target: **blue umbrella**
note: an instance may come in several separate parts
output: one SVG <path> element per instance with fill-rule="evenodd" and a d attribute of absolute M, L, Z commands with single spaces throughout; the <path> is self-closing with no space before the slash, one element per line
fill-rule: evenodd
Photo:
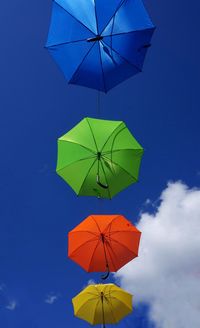
<path fill-rule="evenodd" d="M 53 5 L 51 22 L 46 47 L 64 74 L 69 83 L 80 85 L 106 92 L 118 84 L 141 71 L 147 50 L 149 48 L 152 35 L 155 28 L 148 15 L 141 0 L 54 0 Z"/>

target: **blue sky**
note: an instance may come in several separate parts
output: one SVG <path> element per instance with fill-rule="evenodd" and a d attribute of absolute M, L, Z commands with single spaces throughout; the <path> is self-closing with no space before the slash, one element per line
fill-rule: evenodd
<path fill-rule="evenodd" d="M 48 31 L 51 9 L 51 0 L 28 2 L 24 0 L 14 2 L 4 1 L 1 5 L 0 19 L 1 39 L 0 63 L 1 69 L 0 81 L 1 107 L 0 130 L 1 154 L 0 169 L 1 173 L 0 188 L 1 197 L 0 211 L 0 325 L 4 328 L 29 328 L 56 327 L 63 328 L 71 325 L 85 328 L 88 324 L 73 317 L 71 298 L 79 292 L 89 279 L 98 279 L 95 275 L 87 274 L 67 258 L 67 232 L 88 215 L 92 213 L 120 213 L 136 224 L 141 209 L 147 199 L 156 200 L 169 181 L 183 180 L 189 187 L 199 186 L 200 172 L 199 137 L 200 103 L 199 90 L 200 78 L 199 17 L 200 3 L 196 0 L 191 3 L 185 0 L 180 3 L 172 1 L 144 1 L 151 17 L 157 27 L 144 66 L 144 71 L 110 91 L 108 95 L 101 95 L 101 118 L 123 120 L 145 149 L 141 170 L 139 183 L 128 188 L 111 201 L 88 198 L 78 198 L 72 191 L 55 173 L 57 149 L 57 138 L 70 129 L 85 116 L 97 117 L 97 92 L 86 88 L 67 85 L 63 76 L 44 47 Z M 154 327 L 148 318 L 148 305 L 137 306 L 133 314 L 118 326 L 123 327 L 148 328 Z M 58 298 L 52 305 L 44 301 L 55 294 Z M 13 309 L 8 309 L 9 303 Z"/>

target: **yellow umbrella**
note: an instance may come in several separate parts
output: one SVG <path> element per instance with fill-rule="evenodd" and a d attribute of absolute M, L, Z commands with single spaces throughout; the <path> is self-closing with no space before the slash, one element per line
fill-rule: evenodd
<path fill-rule="evenodd" d="M 96 285 L 89 285 L 82 291 L 72 299 L 74 310 L 74 315 L 88 322 L 93 325 L 99 324 L 103 324 L 103 328 L 107 324 L 113 324 L 117 323 L 125 316 L 132 312 L 132 295 L 128 293 L 114 284 L 98 284 Z"/>

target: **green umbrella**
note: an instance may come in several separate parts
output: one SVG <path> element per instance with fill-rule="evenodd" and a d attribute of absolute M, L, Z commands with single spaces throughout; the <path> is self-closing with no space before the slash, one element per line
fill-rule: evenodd
<path fill-rule="evenodd" d="M 111 198 L 129 185 L 138 181 L 139 169 L 143 153 L 143 149 L 129 131 L 124 122 L 120 121 L 112 121 L 89 118 L 84 118 L 81 122 L 76 125 L 73 129 L 58 139 L 58 156 L 56 172 L 70 185 L 77 195 L 96 196 L 100 198 Z"/>

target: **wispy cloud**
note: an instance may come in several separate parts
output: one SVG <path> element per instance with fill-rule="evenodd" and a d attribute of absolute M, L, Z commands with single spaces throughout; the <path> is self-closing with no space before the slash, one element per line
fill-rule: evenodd
<path fill-rule="evenodd" d="M 49 304 L 50 305 L 54 304 L 57 300 L 58 300 L 59 296 L 60 295 L 56 294 L 50 293 L 52 294 L 48 294 L 45 299 L 45 303 Z"/>
<path fill-rule="evenodd" d="M 17 306 L 17 302 L 14 300 L 10 301 L 5 307 L 7 310 L 14 311 L 15 310 Z"/>
<path fill-rule="evenodd" d="M 5 290 L 6 286 L 3 282 L 1 285 L 0 283 L 0 292 L 3 292 Z"/>
<path fill-rule="evenodd" d="M 95 285 L 97 283 L 92 279 L 91 278 L 88 282 L 88 285 Z"/>

